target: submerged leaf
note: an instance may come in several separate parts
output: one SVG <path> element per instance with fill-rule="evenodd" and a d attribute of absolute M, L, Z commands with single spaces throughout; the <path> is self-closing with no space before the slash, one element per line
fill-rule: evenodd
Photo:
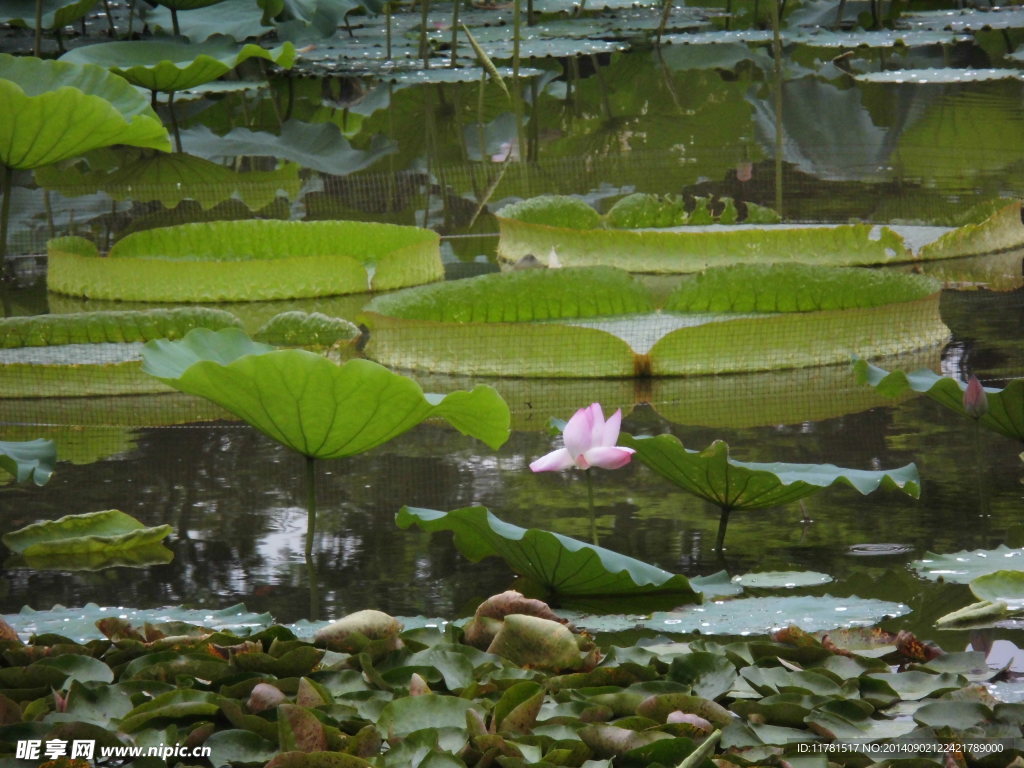
<path fill-rule="evenodd" d="M 475 562 L 489 556 L 501 557 L 512 569 L 535 585 L 561 597 L 658 594 L 673 593 L 682 601 L 700 602 L 700 595 L 692 589 L 686 578 L 610 550 L 541 529 L 525 529 L 500 520 L 484 507 L 468 507 L 446 512 L 405 506 L 397 513 L 396 522 L 401 529 L 415 524 L 429 532 L 448 530 L 455 534 L 455 544 L 465 557 Z"/>
<path fill-rule="evenodd" d="M 740 462 L 729 457 L 729 446 L 719 439 L 700 452 L 686 449 L 675 435 L 664 434 L 652 437 L 634 437 L 625 433 L 619 438 L 623 445 L 637 450 L 636 458 L 679 487 L 724 509 L 735 510 L 759 509 L 791 502 L 813 494 L 824 488 L 841 483 L 850 486 L 865 495 L 881 487 L 898 489 L 917 499 L 920 493 L 920 483 L 916 467 L 913 463 L 894 470 L 866 470 L 846 469 L 827 464 L 805 464 Z"/>
<path fill-rule="evenodd" d="M 145 348 L 143 370 L 179 390 L 207 398 L 230 411 L 274 439 L 310 458 L 337 458 L 362 453 L 397 436 L 429 418 L 440 416 L 461 432 L 496 448 L 508 440 L 510 419 L 508 406 L 492 388 L 480 385 L 471 391 L 456 391 L 443 396 L 425 395 L 417 383 L 372 362 L 358 359 L 338 365 L 314 353 L 299 349 L 277 349 L 253 341 L 236 328 L 216 332 L 197 329 L 178 342 L 149 342 Z"/>

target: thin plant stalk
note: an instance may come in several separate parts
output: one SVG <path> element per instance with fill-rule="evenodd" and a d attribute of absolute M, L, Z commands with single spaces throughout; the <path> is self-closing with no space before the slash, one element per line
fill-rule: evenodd
<path fill-rule="evenodd" d="M 392 57 L 392 9 L 390 1 L 384 4 L 386 26 L 385 27 L 386 38 L 385 55 L 385 60 L 390 61 Z"/>
<path fill-rule="evenodd" d="M 429 46 L 427 36 L 427 28 L 429 21 L 429 0 L 420 0 L 421 10 L 421 14 L 419 40 L 419 54 L 423 61 L 424 68 L 429 68 Z"/>
<path fill-rule="evenodd" d="M 670 15 L 673 8 L 673 0 L 663 0 L 662 5 L 662 11 L 656 35 L 655 45 L 660 47 L 661 43 L 662 37 L 667 26 Z"/>
<path fill-rule="evenodd" d="M 455 68 L 457 64 L 458 38 L 460 7 L 461 3 L 460 0 L 454 0 L 453 5 L 451 28 L 450 55 L 450 68 Z"/>
<path fill-rule="evenodd" d="M 305 546 L 305 558 L 310 595 L 309 618 L 312 622 L 318 619 L 318 580 L 313 553 L 313 543 L 315 539 L 317 508 L 315 458 L 306 455 L 305 461 L 306 496 L 307 514 L 307 526 Z"/>
<path fill-rule="evenodd" d="M 520 69 L 521 16 L 522 9 L 520 0 L 514 0 L 513 15 L 514 19 L 512 68 L 513 88 L 514 96 L 513 100 L 516 128 L 516 139 L 520 154 L 520 161 L 524 160 L 525 148 L 523 126 L 524 117 L 523 112 L 522 85 L 519 75 Z"/>
<path fill-rule="evenodd" d="M 35 18 L 34 41 L 33 48 L 34 56 L 38 58 L 41 57 L 42 35 L 43 0 L 36 0 L 35 9 Z"/>
<path fill-rule="evenodd" d="M 114 22 L 111 8 L 108 0 L 103 0 L 103 4 L 108 26 L 108 31 L 111 38 L 116 38 L 116 27 Z"/>
<path fill-rule="evenodd" d="M 10 274 L 7 262 L 7 242 L 11 200 L 13 193 L 13 168 L 3 164 L 2 182 L 0 180 L 0 282 L 6 281 Z"/>
<path fill-rule="evenodd" d="M 588 505 L 590 517 L 590 529 L 592 542 L 596 547 L 599 543 L 598 540 L 597 525 L 594 500 L 594 496 L 592 476 L 590 470 L 586 469 L 583 473 L 585 477 L 586 481 L 588 496 Z"/>
<path fill-rule="evenodd" d="M 732 507 L 722 506 L 714 551 L 720 553 L 724 550 L 724 540 L 731 510 Z"/>
<path fill-rule="evenodd" d="M 773 54 L 774 125 L 775 131 L 774 151 L 775 155 L 775 208 L 780 217 L 783 216 L 783 185 L 782 181 L 783 163 L 783 82 L 782 59 L 781 24 L 780 6 L 779 0 L 771 0 L 773 42 L 772 46 Z"/>
<path fill-rule="evenodd" d="M 172 129 L 175 141 L 175 148 L 178 153 L 182 153 L 182 145 L 178 123 L 174 107 L 174 92 L 170 91 L 168 95 L 168 106 Z"/>
<path fill-rule="evenodd" d="M 180 30 L 177 12 L 175 8 L 171 7 L 170 10 L 172 21 L 172 25 L 173 35 L 176 37 L 180 36 Z"/>

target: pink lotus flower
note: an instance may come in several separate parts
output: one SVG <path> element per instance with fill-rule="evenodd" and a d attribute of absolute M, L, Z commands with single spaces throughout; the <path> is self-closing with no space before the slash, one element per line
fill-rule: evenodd
<path fill-rule="evenodd" d="M 969 379 L 963 395 L 963 406 L 966 413 L 973 418 L 977 419 L 984 415 L 988 410 L 987 395 L 981 383 L 977 377 L 972 374 Z"/>
<path fill-rule="evenodd" d="M 547 454 L 529 465 L 533 472 L 560 471 L 574 466 L 586 470 L 594 466 L 606 469 L 617 469 L 629 463 L 634 452 L 631 448 L 616 446 L 622 418 L 621 410 L 617 410 L 606 422 L 600 404 L 594 403 L 588 407 L 578 410 L 568 422 L 563 431 L 564 447 Z"/>

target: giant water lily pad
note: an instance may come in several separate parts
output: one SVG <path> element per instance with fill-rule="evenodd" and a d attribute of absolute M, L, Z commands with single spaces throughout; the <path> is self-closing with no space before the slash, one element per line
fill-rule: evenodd
<path fill-rule="evenodd" d="M 51 440 L 38 439 L 22 442 L 0 441 L 0 469 L 13 476 L 18 484 L 30 481 L 39 486 L 45 485 L 52 475 L 57 458 L 55 445 Z"/>
<path fill-rule="evenodd" d="M 108 42 L 79 47 L 61 56 L 62 61 L 93 64 L 106 68 L 136 85 L 153 91 L 170 92 L 187 89 L 216 79 L 226 74 L 247 59 L 258 58 L 267 60 L 287 69 L 294 63 L 295 51 L 292 43 L 286 43 L 271 51 L 253 43 L 239 46 L 229 38 L 214 38 L 202 43 L 189 43 L 149 40 Z"/>
<path fill-rule="evenodd" d="M 517 270 L 417 288 L 372 300 L 361 317 L 372 333 L 365 354 L 389 366 L 478 375 L 532 377 L 595 377 L 668 376 L 793 368 L 843 362 L 852 354 L 881 355 L 927 347 L 947 338 L 948 332 L 938 313 L 938 283 L 930 278 L 796 264 L 725 266 L 686 278 L 658 311 L 646 289 L 620 271 L 605 267 Z M 633 339 L 627 335 L 635 329 L 659 331 L 649 338 Z M 898 338 L 886 331 L 895 323 L 904 330 Z M 514 359 L 505 354 L 510 346 L 520 351 Z"/>
<path fill-rule="evenodd" d="M 807 464 L 743 462 L 730 458 L 728 445 L 718 439 L 702 451 L 687 450 L 676 436 L 667 434 L 650 437 L 622 434 L 620 444 L 636 449 L 636 458 L 679 487 L 724 509 L 737 510 L 759 509 L 792 502 L 837 484 L 849 485 L 865 496 L 881 487 L 900 490 L 916 499 L 920 493 L 920 482 L 916 466 L 911 464 L 892 470 L 862 470 L 841 468 L 830 464 Z"/>
<path fill-rule="evenodd" d="M 122 144 L 165 150 L 171 149 L 167 132 L 146 99 L 126 82 L 99 67 L 0 54 L 0 101 L 5 105 L 0 115 L 0 164 L 17 169 L 31 169 L 77 156 L 94 148 Z"/>
<path fill-rule="evenodd" d="M 167 310 L 109 311 L 0 318 L 0 398 L 76 396 L 166 392 L 166 387 L 140 372 L 141 342 L 162 338 L 180 338 L 195 327 L 221 328 L 238 325 L 238 319 L 226 311 L 203 308 L 180 308 Z"/>
<path fill-rule="evenodd" d="M 369 361 L 358 359 L 339 365 L 307 350 L 279 349 L 250 340 L 241 330 L 231 328 L 216 332 L 198 328 L 180 341 L 154 341 L 145 346 L 143 370 L 176 389 L 211 400 L 276 440 L 308 457 L 324 459 L 355 455 L 383 443 L 429 418 L 443 418 L 459 430 L 497 448 L 508 439 L 509 415 L 507 406 L 492 388 L 484 386 L 442 395 L 425 395 L 417 383 Z"/>
<path fill-rule="evenodd" d="M 416 525 L 429 532 L 453 531 L 457 548 L 469 559 L 475 562 L 490 556 L 500 557 L 516 572 L 536 587 L 563 598 L 581 597 L 674 594 L 681 600 L 699 602 L 700 598 L 683 575 L 675 575 L 633 558 L 559 534 L 539 529 L 527 529 L 502 521 L 483 507 L 467 507 L 447 512 L 403 506 L 395 520 L 400 528 Z"/>
<path fill-rule="evenodd" d="M 853 365 L 858 382 L 869 384 L 885 395 L 898 396 L 908 391 L 922 393 L 946 407 L 962 415 L 968 416 L 964 406 L 964 395 L 966 384 L 950 377 L 941 376 L 929 370 L 919 370 L 908 374 L 901 371 L 888 372 L 859 359 Z M 1024 441 L 1024 379 L 1013 379 L 1002 389 L 984 387 L 987 410 L 977 418 L 978 424 L 1009 437 Z"/>
<path fill-rule="evenodd" d="M 563 266 L 612 265 L 632 271 L 657 273 L 692 272 L 723 264 L 790 262 L 839 266 L 870 265 L 975 254 L 1024 244 L 1024 229 L 1019 220 L 1020 204 L 1009 202 L 989 220 L 973 227 L 971 238 L 962 238 L 957 247 L 949 246 L 928 251 L 927 244 L 952 230 L 906 227 L 894 228 L 857 224 L 836 226 L 715 224 L 708 226 L 686 226 L 663 229 L 607 229 L 597 215 L 564 216 L 570 198 L 553 196 L 514 203 L 496 213 L 500 228 L 498 258 L 515 263 L 529 254 L 545 255 L 554 250 Z M 992 246 L 980 242 L 992 231 L 1010 234 Z M 1019 213 L 1015 227 L 1012 221 L 1013 211 Z"/>
<path fill-rule="evenodd" d="M 396 288 L 440 279 L 443 275 L 437 233 L 415 227 L 352 221 L 317 221 L 242 220 L 190 224 L 135 232 L 115 243 L 105 258 L 101 256 L 94 244 L 79 237 L 58 238 L 49 242 L 48 287 L 53 291 L 92 298 L 162 302 L 243 301 L 326 296 Z"/>

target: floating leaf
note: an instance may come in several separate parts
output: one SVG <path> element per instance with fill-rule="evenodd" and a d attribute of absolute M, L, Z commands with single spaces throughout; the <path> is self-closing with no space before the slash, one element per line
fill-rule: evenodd
<path fill-rule="evenodd" d="M 116 41 L 78 47 L 63 55 L 61 61 L 83 64 L 94 64 L 106 68 L 135 85 L 154 91 L 169 92 L 191 88 L 223 76 L 247 59 L 254 58 L 265 59 L 287 69 L 292 65 L 295 55 L 294 45 L 287 42 L 271 51 L 253 43 L 240 46 L 227 37 L 210 39 L 202 43 L 188 43 L 151 40 Z"/>
<path fill-rule="evenodd" d="M 951 410 L 966 416 L 963 401 L 966 385 L 950 377 L 940 376 L 929 370 L 920 370 L 908 374 L 901 371 L 888 372 L 857 358 L 853 366 L 858 382 L 870 384 L 883 394 L 894 397 L 908 390 L 923 393 Z M 1012 379 L 1004 389 L 984 388 L 989 411 L 977 418 L 978 424 L 1009 437 L 1024 441 L 1024 379 Z"/>
<path fill-rule="evenodd" d="M 534 584 L 562 597 L 657 594 L 674 592 L 682 600 L 698 602 L 700 598 L 683 575 L 675 575 L 638 560 L 558 534 L 538 529 L 525 529 L 502 521 L 483 507 L 469 507 L 446 512 L 405 506 L 397 513 L 396 522 L 401 529 L 415 524 L 429 532 L 448 530 L 455 534 L 455 544 L 463 555 L 475 562 L 489 556 L 501 557 L 513 570 Z"/>
<path fill-rule="evenodd" d="M 735 577 L 731 580 L 745 588 L 791 588 L 821 585 L 832 581 L 832 577 L 827 574 L 810 571 L 771 571 L 767 572 L 750 573 Z"/>
<path fill-rule="evenodd" d="M 0 469 L 12 475 L 17 483 L 32 482 L 39 486 L 45 485 L 52 475 L 57 458 L 55 445 L 51 440 L 37 439 L 31 441 L 19 442 L 0 441 Z"/>
<path fill-rule="evenodd" d="M 470 392 L 453 392 L 445 396 L 425 395 L 415 382 L 366 360 L 352 360 L 340 366 L 318 355 L 299 349 L 278 350 L 253 341 L 236 328 L 210 333 L 198 328 L 179 342 L 151 342 L 145 349 L 143 370 L 179 390 L 204 397 L 215 402 L 293 450 L 313 458 L 335 458 L 359 454 L 385 442 L 429 418 L 441 417 L 461 431 L 497 448 L 508 438 L 510 418 L 507 405 L 491 387 L 479 386 Z"/>
<path fill-rule="evenodd" d="M 0 164 L 16 169 L 31 169 L 80 155 L 92 149 L 118 144 L 170 150 L 169 136 L 146 98 L 122 79 L 99 67 L 0 54 L 0 101 L 5 105 L 0 116 Z"/>
<path fill-rule="evenodd" d="M 58 519 L 31 524 L 3 536 L 3 543 L 12 550 L 25 556 L 74 555 L 92 552 L 105 552 L 138 548 L 158 543 L 173 531 L 170 525 L 147 527 L 131 516 L 118 510 L 107 510 L 98 512 L 65 516 Z"/>
<path fill-rule="evenodd" d="M 437 234 L 420 228 L 369 222 L 341 221 L 304 222 L 254 219 L 189 224 L 134 232 L 114 244 L 106 258 L 101 258 L 95 245 L 80 238 L 59 238 L 48 242 L 48 288 L 53 291 L 92 298 L 157 302 L 242 301 L 327 296 L 395 288 L 437 280 L 443 276 Z"/>
<path fill-rule="evenodd" d="M 921 492 L 916 465 L 912 464 L 893 470 L 866 470 L 846 469 L 827 464 L 802 464 L 741 462 L 730 458 L 728 444 L 716 439 L 708 448 L 698 452 L 685 449 L 677 437 L 668 434 L 651 437 L 634 437 L 624 433 L 620 438 L 621 445 L 636 449 L 636 458 L 679 487 L 724 509 L 737 510 L 759 509 L 791 502 L 840 483 L 851 486 L 864 495 L 883 487 L 901 490 L 916 499 Z"/>
<path fill-rule="evenodd" d="M 948 554 L 938 554 L 927 552 L 922 559 L 911 562 L 910 566 L 922 577 L 935 580 L 966 584 L 981 576 L 1003 570 L 1021 570 L 1024 565 L 1024 548 L 1014 550 L 1002 544 L 994 549 L 986 550 L 979 549 Z"/>
<path fill-rule="evenodd" d="M 1000 601 L 1011 611 L 1019 611 L 1024 609 L 1024 570 L 998 570 L 973 579 L 970 583 L 970 588 L 974 595 L 980 599 L 995 603 Z"/>

